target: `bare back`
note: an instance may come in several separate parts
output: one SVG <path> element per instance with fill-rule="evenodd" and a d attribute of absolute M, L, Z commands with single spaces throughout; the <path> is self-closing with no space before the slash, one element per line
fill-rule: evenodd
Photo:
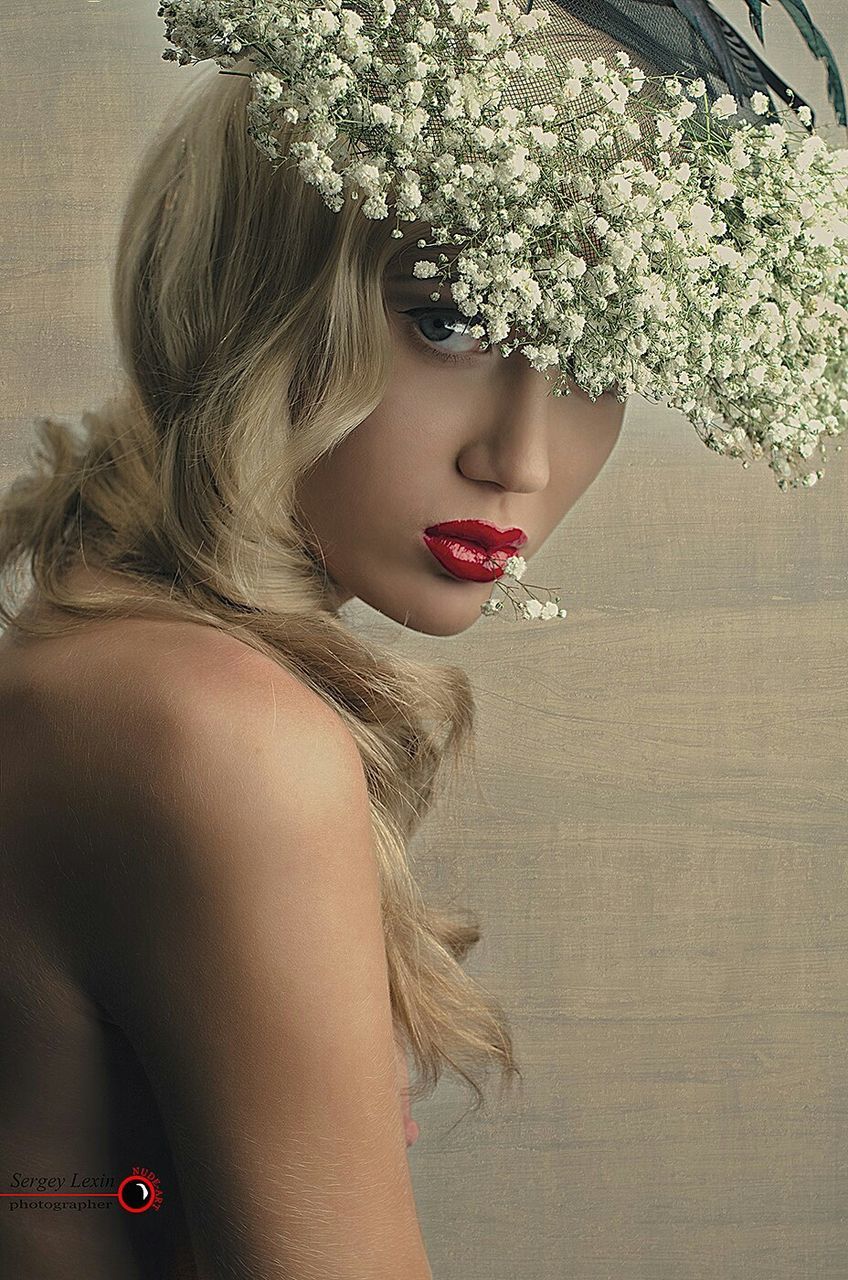
<path fill-rule="evenodd" d="M 122 730 L 110 724 L 96 686 L 107 645 L 114 656 L 128 642 L 155 671 L 158 651 L 191 643 L 191 631 L 210 632 L 187 624 L 135 619 L 86 625 L 75 635 L 43 638 L 0 635 L 0 900 L 4 905 L 0 917 L 0 1044 L 4 1053 L 0 1082 L 0 1274 L 22 1280 L 84 1275 L 89 1280 L 195 1280 L 196 1275 L 177 1178 L 156 1100 L 144 1071 L 123 1032 L 85 991 L 73 946 L 73 917 L 59 935 L 51 922 L 75 899 L 62 888 L 85 856 L 89 816 L 75 806 L 77 772 L 98 755 L 92 735 Z M 154 1174 L 161 1191 L 161 1207 L 135 1214 L 120 1207 L 116 1194 L 120 1181 L 138 1168 Z M 87 715 L 97 699 L 99 715 Z"/>
<path fill-rule="evenodd" d="M 127 720 L 169 703 L 187 671 L 213 669 L 231 685 L 246 663 L 250 687 L 267 691 L 276 724 L 279 694 L 292 715 L 300 689 L 276 680 L 277 668 L 238 640 L 203 625 L 133 615 L 131 619 L 89 622 L 68 636 L 27 637 L 11 631 L 0 636 L 0 932 L 5 962 L 0 977 L 0 1041 L 5 1069 L 0 1074 L 0 1192 L 6 1193 L 0 1221 L 0 1273 L 21 1280 L 85 1276 L 87 1280 L 204 1280 L 209 1273 L 195 1258 L 198 1202 L 181 1200 L 177 1166 L 154 1088 L 122 1024 L 94 994 L 124 986 L 110 959 L 122 950 L 128 970 L 138 970 L 136 938 L 158 955 L 160 935 L 181 939 L 179 920 L 165 928 L 169 905 L 157 889 L 150 896 L 153 914 L 127 912 L 145 932 L 116 933 L 129 884 L 139 885 L 137 833 L 145 815 L 116 783 L 112 757 L 130 752 L 130 772 L 141 777 L 161 746 Z M 364 1251 L 389 1249 L 379 1274 L 429 1276 L 406 1168 L 397 1170 L 397 1133 L 412 1143 L 408 1102 L 401 1100 L 396 1122 L 384 1122 L 385 1076 L 379 1103 L 367 1102 L 381 1140 L 369 1142 L 347 1110 L 338 1123 L 376 1163 L 363 1171 L 362 1198 L 339 1237 L 341 1251 L 359 1229 Z M 370 1045 L 388 1047 L 385 957 L 374 941 L 379 927 L 376 884 L 366 875 L 360 887 L 365 916 L 355 915 L 346 941 L 360 958 L 371 957 L 371 987 L 348 990 L 334 1024 L 342 1035 L 359 1036 L 361 1058 L 353 1070 L 375 1078 Z M 122 1207 L 117 1195 L 121 1181 L 140 1171 L 148 1176 L 160 1205 L 135 1214 Z M 180 1014 L 170 1022 L 177 994 L 172 985 L 160 1020 L 166 1032 L 161 1052 L 183 1051 Z M 301 1246 L 307 1255 L 325 1248 L 304 1219 Z M 238 721 L 248 683 L 239 682 L 229 702 Z M 299 1194 L 311 1198 L 328 1172 L 315 1166 L 315 1188 L 307 1181 Z M 399 1093 L 408 1082 L 404 1058 L 398 1054 Z M 352 888 L 344 857 L 341 861 L 345 903 Z M 264 1105 L 279 1112 L 279 1081 Z M 314 1027 L 318 1042 L 327 1037 L 320 1012 Z M 319 1121 L 324 1153 L 331 1149 L 326 1125 Z M 397 1231 L 397 1259 L 407 1258 L 397 1272 L 391 1222 Z M 100 934 L 109 942 L 92 950 L 91 938 Z M 283 1158 L 270 1136 L 269 1157 Z M 317 885 L 306 888 L 311 913 Z M 72 574 L 85 587 L 88 570 Z M 385 1177 L 386 1192 L 371 1196 Z M 133 983 L 151 981 L 136 971 Z"/>

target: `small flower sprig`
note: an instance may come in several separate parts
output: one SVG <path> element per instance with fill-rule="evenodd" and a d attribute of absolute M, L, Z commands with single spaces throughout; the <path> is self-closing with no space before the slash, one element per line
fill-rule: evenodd
<path fill-rule="evenodd" d="M 570 58 L 545 40 L 546 8 L 524 12 L 511 0 L 359 0 L 355 10 L 341 0 L 162 0 L 169 49 L 161 56 L 183 64 L 210 58 L 231 69 L 241 53 L 251 65 L 253 96 L 247 108 L 249 136 L 273 165 L 292 164 L 334 212 L 350 197 L 368 219 L 395 218 L 393 237 L 403 239 L 402 222 L 428 222 L 436 243 L 459 245 L 451 288 L 456 309 L 476 321 L 468 332 L 506 357 L 519 349 L 539 371 L 557 370 L 552 395 L 570 394 L 574 383 L 594 400 L 613 384 L 621 401 L 633 392 L 683 413 L 710 450 L 736 458 L 765 460 L 782 490 L 815 484 L 825 471 L 810 459 L 848 426 L 848 148 L 830 148 L 799 109 L 800 128 L 758 91 L 744 108 L 728 93 L 710 104 L 703 79 L 645 74 L 621 48 L 611 60 Z M 549 100 L 517 109 L 508 94 L 522 78 L 542 85 Z M 421 257 L 412 274 L 446 283 L 447 269 Z M 633 154 L 615 158 L 622 142 Z M 281 150 L 280 130 L 292 136 Z"/>
<path fill-rule="evenodd" d="M 555 594 L 544 603 L 530 593 L 534 590 L 549 590 L 542 587 L 531 587 L 521 581 L 526 570 L 526 562 L 520 554 L 508 557 L 503 567 L 503 575 L 495 581 L 502 586 L 513 607 L 515 617 L 527 620 L 538 620 L 565 619 L 568 610 L 559 606 L 559 595 Z M 481 606 L 481 613 L 485 616 L 493 616 L 503 609 L 503 600 L 491 598 Z M 516 599 L 514 591 L 508 583 L 504 583 L 504 578 L 516 582 L 531 598 L 525 601 Z"/>

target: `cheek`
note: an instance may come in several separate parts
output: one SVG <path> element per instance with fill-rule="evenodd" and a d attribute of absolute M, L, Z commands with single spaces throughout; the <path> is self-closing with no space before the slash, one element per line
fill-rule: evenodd
<path fill-rule="evenodd" d="M 563 429 L 558 438 L 558 447 L 551 457 L 550 499 L 557 519 L 570 510 L 597 478 L 613 450 L 620 435 L 625 406 L 612 399 L 612 405 L 576 424 L 563 425 Z"/>
<path fill-rule="evenodd" d="M 577 470 L 591 480 L 601 469 L 613 450 L 620 434 L 624 406 L 618 406 L 619 412 L 611 412 L 607 410 L 588 419 L 577 423 L 574 429 L 565 432 L 565 450 Z"/>
<path fill-rule="evenodd" d="M 341 534 L 365 537 L 386 522 L 393 525 L 399 512 L 417 504 L 416 497 L 428 488 L 428 470 L 436 466 L 436 448 L 424 433 L 422 419 L 414 416 L 414 406 L 404 402 L 404 398 L 388 397 L 329 454 L 322 457 L 301 484 L 299 490 L 301 504 L 315 531 L 320 535 L 337 540 Z"/>
<path fill-rule="evenodd" d="M 600 418 L 594 440 L 594 460 L 595 474 L 601 470 L 615 447 L 620 435 L 626 406 L 611 397 L 610 406 L 604 417 Z"/>
<path fill-rule="evenodd" d="M 456 423 L 462 407 L 446 397 L 444 385 L 431 372 L 409 369 L 405 365 L 396 371 L 379 405 L 355 430 L 344 444 L 349 446 L 344 462 L 349 468 L 350 475 L 380 503 L 392 503 L 396 495 L 405 493 L 411 496 L 426 490 L 434 483 L 441 483 L 446 459 L 454 448 L 458 430 Z"/>
<path fill-rule="evenodd" d="M 313 515 L 319 513 L 325 521 L 353 512 L 363 503 L 375 481 L 375 468 L 367 440 L 368 420 L 357 427 L 328 454 L 324 455 L 301 484 L 301 492 Z"/>

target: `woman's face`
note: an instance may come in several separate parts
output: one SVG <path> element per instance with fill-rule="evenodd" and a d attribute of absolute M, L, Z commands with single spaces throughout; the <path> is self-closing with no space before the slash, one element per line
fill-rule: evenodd
<path fill-rule="evenodd" d="M 551 383 L 517 350 L 506 358 L 492 348 L 481 352 L 478 340 L 445 326 L 470 321 L 452 308 L 452 294 L 443 286 L 439 303 L 429 299 L 439 282 L 411 277 L 412 262 L 423 257 L 437 261 L 438 248 L 417 249 L 414 239 L 391 264 L 384 283 L 394 349 L 394 369 L 384 398 L 377 408 L 329 454 L 320 460 L 298 489 L 300 505 L 335 588 L 333 607 L 355 596 L 383 614 L 416 631 L 441 636 L 459 634 L 479 619 L 482 602 L 504 593 L 491 582 L 457 578 L 434 557 L 421 535 L 428 526 L 455 519 L 474 519 L 525 532 L 528 540 L 519 552 L 528 562 L 596 478 L 618 439 L 626 406 L 610 392 L 593 401 L 576 386 L 567 398 L 550 395 Z M 518 599 L 530 598 L 512 583 Z"/>

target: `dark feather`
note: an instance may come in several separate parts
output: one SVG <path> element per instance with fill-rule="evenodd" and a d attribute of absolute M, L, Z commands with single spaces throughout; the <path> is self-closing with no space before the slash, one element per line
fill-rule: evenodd
<path fill-rule="evenodd" d="M 844 126 L 848 123 L 845 96 L 840 74 L 833 53 L 818 28 L 814 25 L 803 0 L 779 0 L 782 6 L 790 16 L 805 40 L 808 47 L 815 57 L 826 62 L 828 95 L 840 124 Z M 752 0 L 745 0 L 750 6 Z"/>
<path fill-rule="evenodd" d="M 746 100 L 761 78 L 795 111 L 807 103 L 768 67 L 706 0 L 672 0 L 674 5 L 706 42 L 717 62 L 732 94 L 740 101 Z M 826 63 L 828 76 L 828 95 L 840 124 L 847 125 L 845 96 L 839 71 L 833 55 L 820 31 L 815 27 L 803 0 L 779 0 L 802 34 L 811 52 Z M 770 0 L 745 0 L 752 27 L 763 44 L 762 21 L 762 6 Z M 752 80 L 750 72 L 752 59 L 756 64 L 759 73 Z"/>
<path fill-rule="evenodd" d="M 811 113 L 811 130 L 815 125 L 815 111 L 799 94 L 782 80 L 759 56 L 756 52 L 721 15 L 717 14 L 725 38 L 738 65 L 743 68 L 749 83 L 754 86 L 761 82 L 780 97 L 782 101 L 796 112 L 802 106 L 809 106 Z"/>
<path fill-rule="evenodd" d="M 673 0 L 675 6 L 698 32 L 710 50 L 733 96 L 740 102 L 748 96 L 735 61 L 728 48 L 723 29 L 718 15 L 705 0 Z"/>
<path fill-rule="evenodd" d="M 752 27 L 758 37 L 760 42 L 764 44 L 764 40 L 762 22 L 762 3 L 768 4 L 770 0 L 746 0 L 749 11 L 749 19 Z"/>
<path fill-rule="evenodd" d="M 753 48 L 707 0 L 555 0 L 563 9 L 621 41 L 624 46 L 638 51 L 658 68 L 684 75 L 711 75 L 714 83 L 720 78 L 740 104 L 748 104 L 754 91 L 775 94 L 796 113 L 803 105 L 811 108 L 813 128 L 816 116 L 809 104 L 760 58 Z M 813 24 L 803 0 L 778 0 L 801 31 L 810 50 L 828 65 L 828 95 L 840 124 L 846 125 L 846 104 L 840 74 L 826 41 Z M 750 24 L 763 45 L 763 10 L 771 0 L 744 0 Z M 676 28 L 683 23 L 691 36 L 684 42 Z M 691 37 L 697 37 L 698 47 L 696 51 Z M 527 9 L 532 6 L 533 0 L 527 0 Z M 776 118 L 772 104 L 772 119 Z"/>

